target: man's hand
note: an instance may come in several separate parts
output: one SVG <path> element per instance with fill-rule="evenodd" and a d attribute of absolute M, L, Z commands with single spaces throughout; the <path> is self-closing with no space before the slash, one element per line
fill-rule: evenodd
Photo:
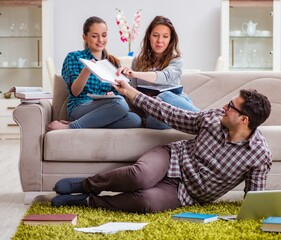
<path fill-rule="evenodd" d="M 139 91 L 134 88 L 127 83 L 127 82 L 119 80 L 115 80 L 117 84 L 119 84 L 120 85 L 112 84 L 112 85 L 120 94 L 124 95 L 129 98 L 130 101 L 133 101 L 136 96 L 139 92 Z"/>

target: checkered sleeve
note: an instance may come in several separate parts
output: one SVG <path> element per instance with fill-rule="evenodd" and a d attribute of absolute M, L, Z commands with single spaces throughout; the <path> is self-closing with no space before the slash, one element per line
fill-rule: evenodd
<path fill-rule="evenodd" d="M 265 190 L 266 185 L 267 175 L 270 170 L 272 164 L 271 157 L 271 152 L 267 151 L 264 149 L 257 148 L 256 151 L 256 155 L 253 159 L 255 160 L 260 159 L 262 160 L 257 161 L 259 164 L 252 168 L 252 170 L 248 172 L 248 173 L 245 180 L 245 185 L 244 192 L 247 193 L 248 191 L 252 191 Z"/>
<path fill-rule="evenodd" d="M 77 78 L 81 72 L 83 70 L 84 66 L 79 60 L 79 58 L 91 59 L 89 58 L 92 57 L 87 55 L 87 51 L 78 51 L 74 52 L 70 52 L 66 57 L 64 61 L 62 71 L 62 75 L 68 87 L 70 94 L 71 92 L 71 86 L 72 84 Z M 111 85 L 110 83 L 102 82 L 95 75 L 91 74 L 83 90 L 82 95 L 86 95 L 88 93 L 104 95 L 106 93 L 112 91 L 116 94 L 119 94 Z"/>
<path fill-rule="evenodd" d="M 159 120 L 164 122 L 173 128 L 178 130 L 192 134 L 197 134 L 199 129 L 198 121 L 200 118 L 200 113 L 190 112 L 173 106 L 163 101 L 157 97 L 149 97 L 143 93 L 139 93 L 136 97 L 133 102 L 134 105 L 140 108 L 147 113 Z"/>
<path fill-rule="evenodd" d="M 81 64 L 76 64 L 80 62 L 79 61 L 77 58 L 77 57 L 74 52 L 72 52 L 67 55 L 64 61 L 62 71 L 62 76 L 65 80 L 67 84 L 67 85 L 71 85 L 76 79 L 79 75 L 81 71 Z"/>

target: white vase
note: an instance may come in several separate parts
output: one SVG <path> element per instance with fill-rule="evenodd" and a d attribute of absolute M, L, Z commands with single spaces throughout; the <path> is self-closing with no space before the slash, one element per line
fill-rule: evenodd
<path fill-rule="evenodd" d="M 122 66 L 132 67 L 131 66 L 133 58 L 132 56 L 122 56 L 117 58 L 120 60 L 121 67 Z"/>

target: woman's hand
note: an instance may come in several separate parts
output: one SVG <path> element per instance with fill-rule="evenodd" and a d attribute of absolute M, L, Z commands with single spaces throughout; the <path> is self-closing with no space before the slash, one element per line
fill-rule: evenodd
<path fill-rule="evenodd" d="M 125 75 L 125 76 L 129 78 L 133 78 L 135 73 L 131 68 L 124 66 L 125 67 L 120 67 L 117 71 L 116 75 L 119 76 L 120 76 L 121 73 Z"/>
<path fill-rule="evenodd" d="M 137 71 L 133 71 L 131 68 L 124 66 L 119 68 L 116 73 L 117 76 L 120 76 L 121 73 L 125 75 L 126 77 L 131 78 L 138 78 L 151 83 L 155 83 L 157 76 L 156 71 L 141 72 Z"/>

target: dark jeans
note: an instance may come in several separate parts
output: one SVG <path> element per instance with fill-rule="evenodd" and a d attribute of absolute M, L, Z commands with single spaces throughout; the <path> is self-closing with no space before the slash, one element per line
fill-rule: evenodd
<path fill-rule="evenodd" d="M 100 207 L 115 210 L 119 210 L 131 212 L 137 212 L 142 213 L 163 211 L 169 209 L 174 209 L 180 206 L 180 203 L 177 196 L 178 179 L 173 179 L 166 176 L 169 167 L 170 153 L 167 147 L 159 146 L 153 148 L 140 157 L 134 165 L 118 168 L 108 172 L 95 175 L 95 176 L 87 178 L 84 183 L 85 188 L 89 189 L 94 194 L 90 194 L 89 203 L 91 207 Z M 102 191 L 108 191 L 121 192 L 123 193 L 113 196 L 96 196 Z"/>

